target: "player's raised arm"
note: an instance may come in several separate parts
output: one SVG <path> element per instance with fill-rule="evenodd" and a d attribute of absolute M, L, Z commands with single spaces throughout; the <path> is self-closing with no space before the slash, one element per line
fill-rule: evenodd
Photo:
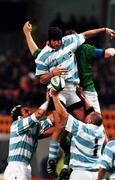
<path fill-rule="evenodd" d="M 59 115 L 64 121 L 67 120 L 68 112 L 67 111 L 60 101 L 58 96 L 58 92 L 54 90 L 51 89 L 51 93 L 55 107 L 56 111 Z"/>
<path fill-rule="evenodd" d="M 115 38 L 115 31 L 111 29 L 107 28 L 98 28 L 96 29 L 90 30 L 83 32 L 83 36 L 84 34 L 85 38 L 89 38 L 102 33 L 106 33 L 108 35 L 112 38 Z"/>
<path fill-rule="evenodd" d="M 32 30 L 32 23 L 31 25 L 29 21 L 28 21 L 24 24 L 23 29 L 23 31 L 25 35 L 27 44 L 30 51 L 32 55 L 36 52 L 35 51 L 39 49 L 41 51 L 36 44 L 33 39 L 31 34 Z"/>
<path fill-rule="evenodd" d="M 44 114 L 46 111 L 47 110 L 50 99 L 49 94 L 50 93 L 46 92 L 46 102 L 41 105 L 34 113 L 36 118 L 39 120 L 39 118 L 41 118 Z"/>

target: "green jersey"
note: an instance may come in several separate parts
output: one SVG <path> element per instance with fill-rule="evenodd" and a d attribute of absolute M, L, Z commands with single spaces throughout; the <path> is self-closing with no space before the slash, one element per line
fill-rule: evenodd
<path fill-rule="evenodd" d="M 92 92 L 96 91 L 94 86 L 93 77 L 93 72 L 92 67 L 93 59 L 95 56 L 95 49 L 97 49 L 93 46 L 88 44 L 84 44 L 82 45 L 76 50 L 76 54 L 78 69 L 80 81 L 80 85 L 84 88 L 85 91 L 89 91 Z"/>

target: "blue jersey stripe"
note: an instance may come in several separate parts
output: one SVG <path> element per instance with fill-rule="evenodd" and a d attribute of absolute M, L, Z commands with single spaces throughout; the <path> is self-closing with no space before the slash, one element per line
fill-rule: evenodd
<path fill-rule="evenodd" d="M 113 173 L 115 173 L 114 169 L 115 171 L 115 140 L 110 140 L 106 145 L 104 149 L 102 158 L 101 159 L 100 166 L 105 168 L 105 169 L 109 170 Z"/>
<path fill-rule="evenodd" d="M 18 149 L 19 148 L 30 151 L 32 153 L 33 148 L 32 145 L 29 144 L 23 141 L 16 143 L 10 145 L 9 150 L 15 150 L 17 148 Z"/>
<path fill-rule="evenodd" d="M 14 156 L 9 156 L 8 158 L 8 162 L 13 161 L 18 161 L 23 162 L 27 164 L 29 164 L 29 160 L 31 160 L 27 157 L 22 155 L 16 155 Z"/>
<path fill-rule="evenodd" d="M 95 163 L 95 159 L 91 158 L 88 158 L 88 162 L 87 160 L 87 156 L 83 156 L 78 154 L 72 153 L 72 157 L 70 158 L 76 159 L 74 160 L 79 161 L 85 163 Z"/>
<path fill-rule="evenodd" d="M 45 52 L 42 56 L 41 54 L 40 60 L 41 62 L 45 62 L 46 59 L 49 58 L 52 53 L 49 51 Z"/>
<path fill-rule="evenodd" d="M 48 71 L 48 66 L 38 63 L 36 63 L 36 68 L 38 69 L 39 67 L 39 70 Z"/>
<path fill-rule="evenodd" d="M 69 115 L 68 118 L 66 126 L 66 130 L 70 132 L 73 135 L 71 143 L 71 148 L 70 153 L 71 151 L 70 163 L 70 167 L 78 167 L 83 166 L 80 168 L 83 168 L 87 170 L 94 170 L 99 169 L 99 159 L 101 155 L 101 151 L 105 137 L 105 135 L 103 131 L 103 128 L 99 127 L 94 126 L 96 125 L 86 124 L 81 122 L 73 117 L 74 116 Z M 99 142 L 99 146 L 98 144 Z"/>
<path fill-rule="evenodd" d="M 26 118 L 21 119 L 14 122 L 11 126 L 11 132 L 9 145 L 9 149 L 8 162 L 11 161 L 18 161 L 23 162 L 27 164 L 29 164 L 32 158 L 32 156 L 37 146 L 38 140 L 38 136 L 40 133 L 45 131 L 45 129 L 46 129 L 52 125 L 50 121 L 47 119 L 43 121 L 38 121 L 35 116 L 35 114 L 32 114 L 32 115 Z"/>
<path fill-rule="evenodd" d="M 90 149 L 94 148 L 94 143 L 91 142 L 83 138 L 78 135 L 77 138 L 76 136 L 77 142 L 78 142 L 85 147 L 89 148 Z"/>

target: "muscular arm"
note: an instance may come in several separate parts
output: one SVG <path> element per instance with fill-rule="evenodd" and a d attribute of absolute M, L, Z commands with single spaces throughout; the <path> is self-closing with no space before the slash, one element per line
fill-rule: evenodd
<path fill-rule="evenodd" d="M 37 120 L 38 119 L 39 120 L 44 114 L 46 111 L 48 107 L 48 103 L 50 102 L 47 101 L 41 105 L 34 113 Z"/>
<path fill-rule="evenodd" d="M 39 120 L 44 114 L 46 111 L 47 110 L 50 99 L 49 93 L 47 91 L 46 94 L 46 102 L 41 105 L 34 113 L 37 120 L 38 119 Z"/>
<path fill-rule="evenodd" d="M 84 35 L 86 39 L 94 36 L 102 33 L 105 33 L 111 36 L 112 38 L 115 37 L 115 31 L 111 29 L 107 28 L 100 28 L 96 29 L 90 30 L 83 32 L 83 36 Z"/>
<path fill-rule="evenodd" d="M 55 76 L 53 72 L 54 71 L 52 71 L 41 75 L 39 75 L 39 80 L 41 84 L 46 84 L 50 81 L 53 76 Z"/>
<path fill-rule="evenodd" d="M 28 20 L 24 25 L 23 27 L 23 31 L 25 35 L 27 44 L 30 51 L 32 55 L 33 55 L 36 50 L 39 49 L 35 42 L 34 41 L 31 34 L 32 30 L 32 26 L 29 22 Z"/>
<path fill-rule="evenodd" d="M 62 117 L 62 120 L 66 122 L 66 121 L 68 114 L 67 110 L 65 108 L 60 101 L 58 96 L 57 91 L 52 90 L 51 92 L 52 96 L 56 111 L 60 117 L 61 119 Z"/>
<path fill-rule="evenodd" d="M 63 73 L 67 73 L 67 70 L 64 68 L 60 66 L 59 66 L 55 68 L 51 71 L 47 73 L 40 75 L 39 76 L 40 83 L 45 84 L 49 82 L 53 76 L 59 76 Z"/>

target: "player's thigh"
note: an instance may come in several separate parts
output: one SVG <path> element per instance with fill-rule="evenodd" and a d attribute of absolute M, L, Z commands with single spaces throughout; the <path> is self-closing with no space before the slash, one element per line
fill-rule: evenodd
<path fill-rule="evenodd" d="M 11 174 L 7 175 L 4 175 L 4 180 L 31 180 L 31 177 L 27 176 L 25 176 L 17 174 L 15 175 L 14 173 L 13 175 Z"/>
<path fill-rule="evenodd" d="M 4 180 L 31 180 L 31 167 L 30 166 L 26 166 L 18 163 L 16 164 L 15 162 L 10 164 L 6 167 L 4 174 Z"/>
<path fill-rule="evenodd" d="M 67 90 L 63 90 L 59 92 L 59 97 L 62 98 L 63 97 L 65 101 L 64 104 L 65 102 L 67 107 L 70 105 L 80 101 L 80 99 L 77 95 L 75 89 L 72 90 L 68 89 Z M 63 99 L 62 100 L 63 102 Z"/>
<path fill-rule="evenodd" d="M 84 91 L 84 93 L 86 97 L 91 103 L 95 110 L 95 111 L 100 113 L 101 112 L 98 98 L 97 92 L 94 92 Z"/>

